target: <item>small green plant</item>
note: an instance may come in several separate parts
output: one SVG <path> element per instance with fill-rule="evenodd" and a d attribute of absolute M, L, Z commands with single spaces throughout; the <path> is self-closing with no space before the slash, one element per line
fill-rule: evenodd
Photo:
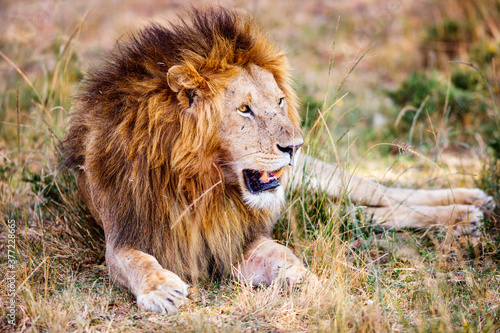
<path fill-rule="evenodd" d="M 424 37 L 424 42 L 430 43 L 428 42 L 440 43 L 446 46 L 445 52 L 449 53 L 451 55 L 451 53 L 456 54 L 457 48 L 457 44 L 465 40 L 470 40 L 472 34 L 471 27 L 466 24 L 450 17 L 445 17 L 442 21 L 438 21 L 427 29 L 425 39 Z"/>
<path fill-rule="evenodd" d="M 492 60 L 500 54 L 500 45 L 494 41 L 480 41 L 473 44 L 469 53 L 471 61 L 479 66 L 480 68 L 485 69 L 492 65 Z"/>
<path fill-rule="evenodd" d="M 487 110 L 489 106 L 485 100 L 488 92 L 480 76 L 474 71 L 469 70 L 465 71 L 456 69 L 452 74 L 448 83 L 439 79 L 437 75 L 431 76 L 421 72 L 415 72 L 402 82 L 398 88 L 386 93 L 397 107 L 396 124 L 395 131 L 397 135 L 406 135 L 412 126 L 417 122 L 424 123 L 429 120 L 436 125 L 443 119 L 460 133 L 458 138 L 466 142 L 474 139 L 466 134 L 470 127 L 483 132 L 490 133 L 493 129 L 488 126 L 492 124 L 488 119 Z M 418 108 L 422 105 L 424 109 L 418 112 Z"/>
<path fill-rule="evenodd" d="M 426 103 L 426 110 L 431 114 L 435 113 L 439 108 L 440 103 L 444 101 L 443 93 L 447 93 L 440 81 L 439 81 L 434 77 L 429 77 L 424 73 L 418 72 L 414 72 L 407 79 L 402 82 L 396 90 L 386 92 L 388 96 L 396 106 L 403 108 L 409 105 L 415 107 L 415 111 L 409 111 L 404 114 L 401 119 L 402 124 L 411 125 L 417 108 L 428 95 L 432 98 Z"/>

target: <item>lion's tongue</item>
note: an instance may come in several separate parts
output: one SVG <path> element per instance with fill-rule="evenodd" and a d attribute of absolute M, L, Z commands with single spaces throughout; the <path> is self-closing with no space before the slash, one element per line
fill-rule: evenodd
<path fill-rule="evenodd" d="M 270 181 L 279 179 L 283 171 L 283 168 L 273 172 L 269 172 L 263 171 L 265 172 L 260 172 L 261 176 L 261 181 L 264 183 L 269 183 Z"/>

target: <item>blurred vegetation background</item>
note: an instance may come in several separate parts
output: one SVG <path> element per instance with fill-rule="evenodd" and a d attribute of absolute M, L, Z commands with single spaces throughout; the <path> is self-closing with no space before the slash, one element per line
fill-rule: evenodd
<path fill-rule="evenodd" d="M 138 325 L 130 307 L 133 297 L 110 287 L 103 261 L 102 231 L 96 227 L 77 196 L 74 175 L 56 172 L 57 144 L 65 131 L 72 97 L 83 74 L 116 45 L 116 41 L 151 21 L 175 21 L 190 3 L 198 7 L 218 5 L 249 12 L 276 42 L 286 48 L 301 102 L 304 130 L 317 156 L 328 161 L 340 162 L 346 169 L 390 185 L 427 188 L 455 186 L 481 187 L 498 201 L 500 194 L 500 72 L 500 1 L 496 0 L 308 0 L 226 0 L 210 1 L 158 0 L 140 1 L 0 0 L 0 216 L 2 225 L 14 218 L 19 226 L 18 246 L 21 312 L 17 330 L 53 330 L 102 328 L 114 321 L 102 314 L 111 311 L 129 328 Z M 297 217 L 283 216 L 275 232 L 276 237 L 301 245 L 305 256 L 317 273 L 331 267 L 338 273 L 338 257 L 354 251 L 349 263 L 359 274 L 339 282 L 329 280 L 338 292 L 346 291 L 349 300 L 322 307 L 321 315 L 307 319 L 318 329 L 332 329 L 329 307 L 351 309 L 360 306 L 356 316 L 335 317 L 348 328 L 390 330 L 395 327 L 437 331 L 491 329 L 499 319 L 498 269 L 500 241 L 496 211 L 485 222 L 485 237 L 479 242 L 446 243 L 444 234 L 391 235 L 381 239 L 362 226 L 362 218 L 348 201 L 335 206 L 321 195 L 292 194 L 291 201 L 301 203 Z M 217 304 L 218 297 L 232 297 L 232 285 L 210 285 L 216 293 L 198 292 L 196 305 Z M 222 311 L 244 311 L 237 319 L 246 323 L 259 308 L 238 298 L 256 297 L 242 292 L 237 296 L 236 309 Z M 283 322 L 278 328 L 271 319 L 260 318 L 258 329 L 304 328 L 301 324 L 277 315 Z M 422 279 L 431 284 L 458 282 L 449 290 L 433 289 L 419 283 Z M 328 130 L 311 132 L 321 113 Z M 95 304 L 91 315 L 71 301 Z M 386 300 L 392 289 L 411 296 Z M 95 289 L 106 303 L 88 299 Z M 402 243 L 411 244 L 411 254 L 399 252 Z M 71 320 L 78 314 L 88 319 L 80 325 Z M 445 269 L 446 281 L 441 281 L 436 269 Z M 334 255 L 323 255 L 328 247 L 335 248 Z M 186 315 L 188 328 L 198 327 Z M 363 240 L 355 246 L 348 245 L 356 238 Z M 1 244 L 1 259 L 5 256 L 5 244 Z M 468 287 L 481 290 L 471 296 Z M 7 232 L 0 228 L 0 240 Z M 281 302 L 272 310 L 279 313 Z M 460 284 L 466 276 L 469 284 Z M 0 322 L 0 330 L 9 328 Z M 369 266 L 376 261 L 382 266 Z"/>

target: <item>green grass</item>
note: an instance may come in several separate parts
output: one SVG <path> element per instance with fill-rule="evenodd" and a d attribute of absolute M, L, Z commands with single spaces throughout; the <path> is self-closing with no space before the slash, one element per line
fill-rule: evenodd
<path fill-rule="evenodd" d="M 1 308 L 0 330 L 29 332 L 106 331 L 183 331 L 202 332 L 321 331 L 383 332 L 387 331 L 432 332 L 493 332 L 500 329 L 500 239 L 496 214 L 489 215 L 481 238 L 454 238 L 441 229 L 394 232 L 370 225 L 348 199 L 330 200 L 323 194 L 292 191 L 289 196 L 290 207 L 285 209 L 274 230 L 274 236 L 293 250 L 319 278 L 320 284 L 312 284 L 286 294 L 276 287 L 253 289 L 224 278 L 192 286 L 189 301 L 178 314 L 168 316 L 139 311 L 132 295 L 110 283 L 104 260 L 103 234 L 78 198 L 74 174 L 57 171 L 58 152 L 56 148 L 67 121 L 71 95 L 82 75 L 80 68 L 87 46 L 79 38 L 79 20 L 65 32 L 50 35 L 48 47 L 39 49 L 1 37 L 0 50 L 4 56 L 0 64 L 5 72 L 0 82 L 0 263 L 2 286 L 6 285 L 11 270 L 8 264 L 8 221 L 16 220 L 15 248 L 16 312 L 15 326 L 8 323 L 6 306 Z M 452 124 L 461 135 L 460 141 L 435 119 L 431 122 L 423 110 L 421 124 L 428 132 L 427 150 L 422 150 L 423 156 L 388 155 L 390 147 L 393 137 L 372 128 L 368 120 L 378 111 L 390 117 L 401 110 L 395 104 L 382 104 L 386 92 L 369 84 L 358 87 L 349 86 L 350 79 L 356 82 L 390 58 L 373 60 L 370 52 L 388 54 L 377 44 L 350 74 L 350 70 L 363 51 L 350 61 L 338 61 L 344 57 L 342 42 L 352 37 L 347 30 L 367 22 L 368 18 L 357 21 L 340 22 L 331 72 L 328 57 L 332 42 L 323 43 L 336 23 L 315 23 L 314 27 L 299 26 L 301 40 L 285 37 L 291 47 L 304 45 L 316 48 L 310 53 L 295 50 L 291 60 L 307 64 L 303 57 L 314 58 L 313 75 L 302 75 L 299 92 L 304 103 L 304 124 L 308 130 L 309 146 L 327 161 L 339 161 L 342 165 L 366 175 L 374 175 L 393 185 L 432 187 L 478 185 L 499 200 L 499 155 L 495 147 L 496 137 L 481 131 L 470 123 Z M 491 118 L 488 125 L 498 129 L 498 112 L 494 107 L 498 94 L 491 67 L 485 65 L 480 68 L 487 82 L 456 76 L 454 83 L 461 89 L 471 83 L 484 85 L 473 93 L 481 93 Z M 450 166 L 439 142 L 445 135 L 454 147 L 469 146 L 459 151 L 477 160 L 469 151 L 480 151 L 481 160 L 472 166 Z M 446 97 L 448 73 L 437 67 L 436 77 Z M 394 47 L 389 38 L 378 35 L 377 39 L 392 55 L 403 51 Z M 278 28 L 282 22 L 262 11 L 261 21 Z M 36 67 L 30 54 L 34 53 L 52 65 Z M 424 73 L 424 68 L 404 67 L 404 62 L 398 68 L 409 76 L 414 69 Z M 336 102 L 323 124 L 317 115 Z M 445 113 L 442 99 L 433 112 L 440 117 Z M 406 78 L 394 72 L 394 88 Z M 3 303 L 11 298 L 3 287 L 0 292 Z M 481 172 L 480 177 L 472 178 L 462 172 Z M 482 20 L 466 16 L 479 27 Z M 398 19 L 409 24 L 402 10 Z M 415 38 L 407 29 L 403 38 Z M 386 127 L 393 126 L 395 119 L 391 118 Z M 397 139 L 407 143 L 407 135 Z M 491 140 L 489 151 L 484 151 Z"/>

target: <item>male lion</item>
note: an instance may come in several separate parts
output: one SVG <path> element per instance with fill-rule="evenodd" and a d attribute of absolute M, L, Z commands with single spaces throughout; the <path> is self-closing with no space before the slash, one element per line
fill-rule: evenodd
<path fill-rule="evenodd" d="M 106 260 L 111 278 L 117 283 L 126 287 L 135 295 L 140 308 L 162 313 L 174 313 L 187 296 L 187 284 L 182 280 L 195 281 L 216 274 L 233 274 L 254 284 L 270 284 L 279 277 L 291 285 L 299 284 L 308 273 L 301 261 L 289 249 L 271 240 L 271 230 L 284 202 L 286 184 L 291 178 L 297 187 L 304 178 L 309 189 L 326 191 L 332 197 L 347 189 L 354 201 L 367 206 L 374 221 L 392 227 L 425 227 L 435 223 L 458 225 L 459 221 L 466 222 L 457 232 L 476 232 L 483 214 L 478 206 L 491 205 L 492 199 L 479 190 L 462 189 L 427 191 L 393 189 L 343 173 L 336 168 L 306 156 L 296 156 L 303 142 L 300 133 L 296 97 L 290 85 L 288 67 L 284 53 L 263 34 L 248 17 L 222 9 L 210 9 L 206 11 L 191 10 L 189 23 L 184 21 L 169 28 L 153 23 L 126 42 L 120 42 L 102 66 L 88 73 L 75 99 L 69 128 L 62 144 L 65 166 L 76 170 L 80 194 L 94 217 L 104 228 L 106 239 Z M 292 178 L 291 165 L 295 158 L 295 170 Z"/>

